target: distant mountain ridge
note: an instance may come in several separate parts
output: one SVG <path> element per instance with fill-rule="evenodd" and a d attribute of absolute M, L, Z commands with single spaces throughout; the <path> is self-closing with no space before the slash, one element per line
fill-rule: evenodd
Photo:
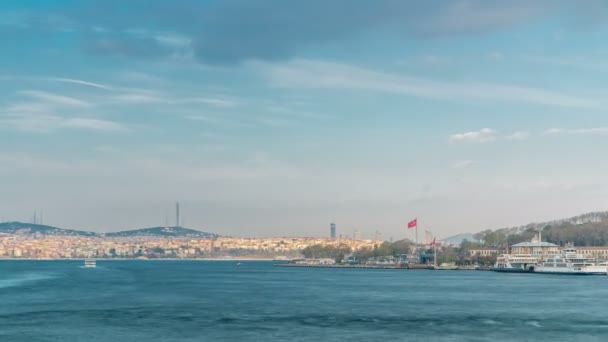
<path fill-rule="evenodd" d="M 12 234 L 21 235 L 32 235 L 36 234 L 43 235 L 57 235 L 80 236 L 93 236 L 97 234 L 85 231 L 66 229 L 45 225 L 28 223 L 16 222 L 5 222 L 0 224 L 0 233 Z"/>
<path fill-rule="evenodd" d="M 217 234 L 205 232 L 187 228 L 176 226 L 172 227 L 157 227 L 145 228 L 115 232 L 105 233 L 104 236 L 111 237 L 120 237 L 143 236 L 152 236 L 175 237 L 185 237 L 208 238 L 215 238 L 220 236 Z"/>
<path fill-rule="evenodd" d="M 98 233 L 80 230 L 65 229 L 46 225 L 18 222 L 4 222 L 0 224 L 0 234 L 27 235 L 45 235 L 68 236 L 88 236 L 125 237 L 150 236 L 165 237 L 181 237 L 204 238 L 215 238 L 221 236 L 217 234 L 181 227 L 157 227 L 145 228 L 106 233 Z"/>

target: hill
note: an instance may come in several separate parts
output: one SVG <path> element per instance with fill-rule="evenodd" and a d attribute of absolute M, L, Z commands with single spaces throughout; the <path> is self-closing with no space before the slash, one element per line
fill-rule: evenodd
<path fill-rule="evenodd" d="M 548 226 L 557 226 L 567 224 L 578 226 L 593 223 L 597 223 L 608 222 L 608 211 L 602 211 L 600 212 L 592 212 L 579 215 L 573 217 L 565 218 L 542 222 L 538 222 L 530 223 L 525 225 L 505 228 L 497 229 L 507 234 L 516 234 L 524 232 L 531 229 L 537 230 L 542 229 Z"/>
<path fill-rule="evenodd" d="M 65 229 L 51 226 L 19 222 L 5 222 L 0 224 L 0 234 L 25 235 L 46 235 L 69 236 L 85 236 L 130 237 L 144 236 L 153 237 L 180 237 L 203 238 L 215 238 L 220 236 L 218 234 L 210 233 L 182 227 L 155 227 L 130 230 L 101 234 L 93 232 L 77 230 Z"/>
<path fill-rule="evenodd" d="M 181 237 L 204 238 L 215 238 L 220 236 L 215 234 L 182 227 L 152 227 L 150 228 L 145 228 L 130 230 L 108 233 L 104 234 L 105 236 L 110 237 L 126 237 L 147 236 L 170 237 Z"/>
<path fill-rule="evenodd" d="M 459 245 L 465 240 L 472 242 L 478 242 L 478 238 L 477 240 L 474 236 L 474 234 L 468 233 L 462 233 L 464 234 L 460 234 L 444 238 L 439 241 L 450 245 Z"/>
<path fill-rule="evenodd" d="M 91 232 L 76 230 L 66 229 L 50 226 L 37 224 L 17 222 L 5 222 L 0 224 L 0 233 L 20 235 L 32 235 L 36 234 L 41 235 L 57 235 L 80 236 L 94 236 L 96 233 Z"/>
<path fill-rule="evenodd" d="M 510 245 L 524 241 L 528 241 L 534 236 L 541 232 L 544 241 L 555 243 L 560 245 L 566 242 L 572 242 L 578 246 L 608 245 L 608 212 L 592 212 L 568 218 L 554 220 L 545 222 L 531 223 L 526 225 L 495 230 L 486 230 L 473 235 L 488 245 L 500 246 L 506 243 Z"/>

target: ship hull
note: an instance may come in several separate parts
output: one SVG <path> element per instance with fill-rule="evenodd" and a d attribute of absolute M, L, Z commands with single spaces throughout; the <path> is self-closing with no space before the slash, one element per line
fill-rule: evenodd
<path fill-rule="evenodd" d="M 601 275 L 606 276 L 608 272 L 578 272 L 572 271 L 572 272 L 552 271 L 536 271 L 532 273 L 540 274 L 544 274 L 563 275 L 578 275 L 582 276 L 589 275 Z"/>
<path fill-rule="evenodd" d="M 513 269 L 506 268 L 495 268 L 491 270 L 495 272 L 508 273 L 531 273 L 535 272 L 532 270 L 524 269 L 520 269 L 512 268 Z"/>

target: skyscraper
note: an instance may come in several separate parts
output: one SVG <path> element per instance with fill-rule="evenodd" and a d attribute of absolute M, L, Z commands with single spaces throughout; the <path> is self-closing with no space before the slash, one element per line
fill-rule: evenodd
<path fill-rule="evenodd" d="M 331 223 L 330 226 L 330 237 L 333 239 L 337 238 L 336 237 L 336 225 L 335 223 Z"/>
<path fill-rule="evenodd" d="M 179 227 L 180 225 L 180 213 L 179 202 L 176 202 L 176 227 Z"/>
<path fill-rule="evenodd" d="M 380 231 L 378 230 L 376 230 L 375 237 L 375 241 L 382 241 L 382 235 Z"/>

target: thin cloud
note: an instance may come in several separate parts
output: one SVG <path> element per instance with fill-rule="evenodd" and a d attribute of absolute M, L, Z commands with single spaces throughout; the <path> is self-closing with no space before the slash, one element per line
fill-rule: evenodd
<path fill-rule="evenodd" d="M 546 56 L 530 54 L 521 54 L 520 58 L 527 62 L 543 65 L 551 65 L 559 67 L 564 67 L 589 71 L 597 71 L 604 72 L 608 71 L 608 64 L 602 59 L 593 59 L 583 56 L 574 56 L 564 57 Z"/>
<path fill-rule="evenodd" d="M 562 135 L 566 134 L 587 135 L 608 135 L 608 127 L 597 127 L 595 128 L 571 129 L 552 128 L 545 131 L 544 134 L 547 135 Z"/>
<path fill-rule="evenodd" d="M 472 143 L 481 143 L 493 141 L 496 139 L 496 132 L 489 128 L 484 128 L 480 130 L 462 133 L 454 134 L 449 137 L 449 141 L 452 143 L 463 143 L 467 142 Z"/>
<path fill-rule="evenodd" d="M 74 84 L 83 85 L 99 89 L 108 90 L 108 91 L 113 90 L 113 87 L 107 86 L 102 84 L 81 80 L 77 79 L 63 78 L 48 78 L 49 81 L 61 82 L 66 83 L 70 83 Z"/>
<path fill-rule="evenodd" d="M 61 95 L 56 94 L 48 92 L 35 90 L 25 90 L 18 93 L 25 95 L 41 100 L 57 105 L 66 106 L 71 106 L 86 107 L 91 105 L 86 101 L 82 100 L 72 97 Z"/>
<path fill-rule="evenodd" d="M 238 106 L 238 102 L 228 99 L 216 97 L 181 97 L 166 93 L 142 89 L 125 89 L 125 93 L 111 97 L 114 102 L 133 104 L 162 104 L 167 105 L 190 104 L 202 104 L 219 108 L 230 108 Z"/>
<path fill-rule="evenodd" d="M 127 129 L 123 124 L 113 121 L 91 118 L 67 118 L 62 121 L 61 124 L 62 127 L 82 129 L 88 130 L 107 131 L 123 131 Z"/>
<path fill-rule="evenodd" d="M 206 104 L 217 107 L 233 107 L 237 106 L 237 102 L 230 100 L 219 98 L 210 98 L 199 97 L 195 98 L 188 98 L 184 99 L 174 100 L 175 103 L 201 103 Z"/>
<path fill-rule="evenodd" d="M 521 140 L 526 140 L 530 137 L 530 133 L 523 131 L 517 131 L 512 134 L 505 137 L 508 140 L 518 140 L 523 141 Z"/>
<path fill-rule="evenodd" d="M 458 161 L 453 163 L 451 166 L 452 169 L 462 169 L 470 167 L 470 166 L 475 163 L 471 160 L 461 160 L 463 161 Z"/>
<path fill-rule="evenodd" d="M 69 118 L 56 115 L 25 115 L 21 116 L 13 116 L 6 118 L 0 120 L 0 128 L 15 129 L 22 131 L 38 133 L 48 133 L 62 129 L 71 129 L 95 131 L 126 131 L 127 127 L 119 122 L 93 118 L 85 118 L 79 117 Z"/>
<path fill-rule="evenodd" d="M 490 83 L 451 82 L 380 72 L 351 65 L 299 59 L 288 63 L 275 65 L 252 63 L 267 73 L 274 85 L 287 88 L 301 88 L 361 91 L 374 91 L 382 93 L 399 94 L 424 98 L 458 101 L 497 101 L 527 103 L 542 105 L 573 108 L 596 108 L 600 105 L 598 101 L 559 93 L 544 89 L 521 86 Z"/>
<path fill-rule="evenodd" d="M 184 116 L 184 118 L 191 121 L 195 121 L 224 126 L 231 127 L 250 127 L 254 125 L 248 122 L 240 121 L 233 119 L 229 119 L 224 117 L 220 118 L 214 115 L 197 114 L 193 115 L 188 115 Z"/>

